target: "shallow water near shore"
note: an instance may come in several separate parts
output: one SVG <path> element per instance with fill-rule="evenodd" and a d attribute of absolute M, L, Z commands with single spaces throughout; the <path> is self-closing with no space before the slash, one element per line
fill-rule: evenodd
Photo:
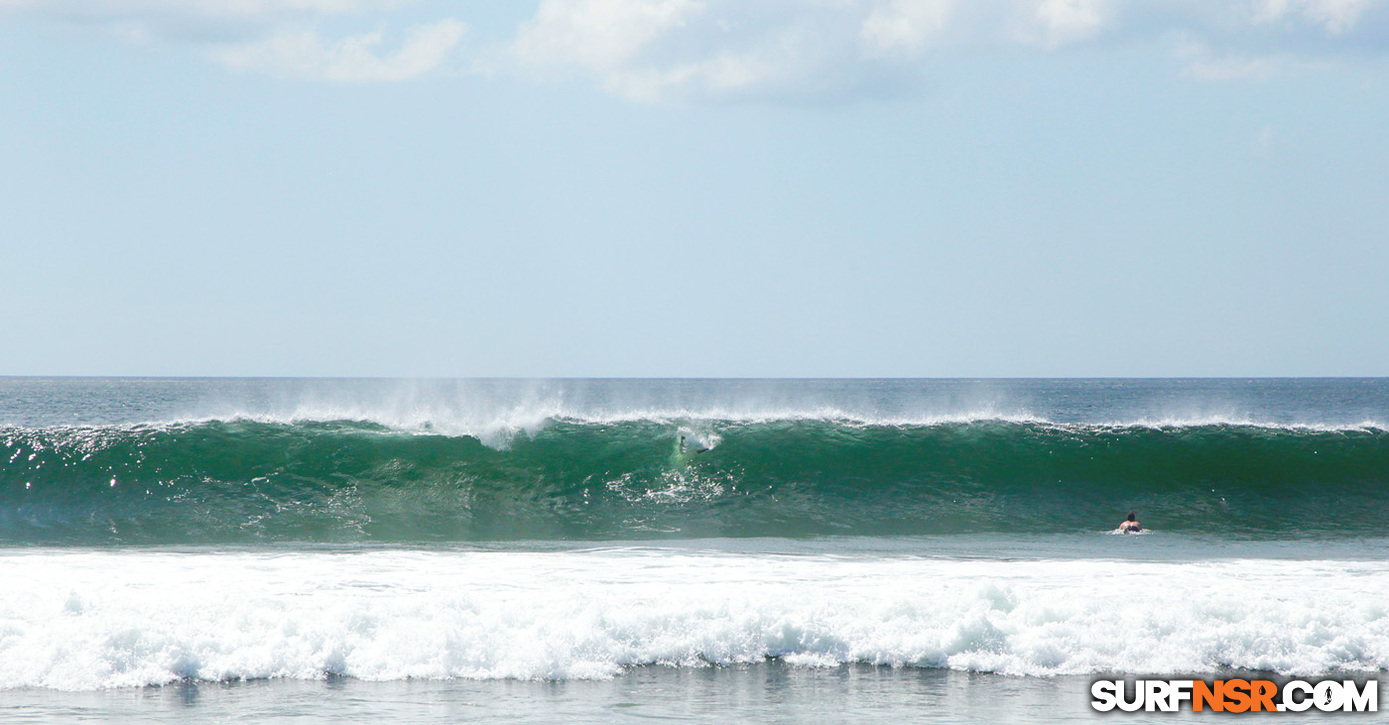
<path fill-rule="evenodd" d="M 1151 723 L 1209 721 L 1210 713 L 1098 713 L 1089 704 L 1090 677 L 1023 678 L 943 670 L 852 665 L 805 669 L 770 660 L 764 663 L 690 669 L 655 666 L 633 668 L 609 681 L 428 681 L 367 682 L 340 677 L 316 681 L 262 681 L 223 683 L 181 682 L 165 686 L 72 693 L 35 689 L 0 692 L 0 720 L 13 723 L 119 721 L 156 723 L 211 722 L 303 723 L 407 722 L 416 723 L 469 722 L 535 723 L 692 722 L 851 723 L 875 721 L 940 723 L 1021 722 L 1055 723 L 1126 722 Z M 1373 722 L 1377 715 L 1311 712 L 1299 713 L 1299 721 Z M 1279 713 L 1244 713 L 1239 721 L 1275 721 Z M 1249 678 L 1267 674 L 1238 673 Z"/>

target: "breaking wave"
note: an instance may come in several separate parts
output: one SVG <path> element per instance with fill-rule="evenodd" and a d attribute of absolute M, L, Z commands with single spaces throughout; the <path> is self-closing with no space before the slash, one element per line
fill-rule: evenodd
<path fill-rule="evenodd" d="M 500 432 L 461 434 L 351 420 L 218 420 L 102 426 L 0 427 L 0 542 L 9 544 L 222 543 L 269 541 L 471 541 L 507 539 L 639 539 L 664 537 L 861 535 L 1095 531 L 1136 509 L 1150 528 L 1197 533 L 1292 536 L 1379 532 L 1389 505 L 1389 432 L 1375 425 L 1336 427 L 1282 426 L 1232 422 L 1063 424 L 1014 417 L 888 423 L 821 416 L 723 418 L 637 415 L 599 419 L 549 418 Z"/>

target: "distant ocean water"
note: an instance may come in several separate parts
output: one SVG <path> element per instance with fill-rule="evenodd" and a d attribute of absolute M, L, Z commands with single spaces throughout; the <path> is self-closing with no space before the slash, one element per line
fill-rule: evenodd
<path fill-rule="evenodd" d="M 822 381 L 684 380 L 464 381 L 0 378 L 0 713 L 67 715 L 92 706 L 141 709 L 115 693 L 133 687 L 222 688 L 240 682 L 346 683 L 368 701 L 401 693 L 386 683 L 436 682 L 417 692 L 445 703 L 497 696 L 497 683 L 637 682 L 635 711 L 591 709 L 585 717 L 708 715 L 712 710 L 661 708 L 704 686 L 680 673 L 711 671 L 746 684 L 784 682 L 792 709 L 820 702 L 798 688 L 831 672 L 874 681 L 885 712 L 914 717 L 925 691 L 946 681 L 909 672 L 975 673 L 953 685 L 984 699 L 1019 688 L 1058 719 L 1086 716 L 1087 677 L 1102 673 L 1198 675 L 1238 671 L 1375 676 L 1389 666 L 1389 400 L 1389 380 L 826 380 Z M 1152 533 L 1118 537 L 1111 531 L 1132 510 Z M 342 690 L 297 688 L 327 702 Z M 272 700 L 290 691 L 251 689 Z M 1075 684 L 1060 701 L 1057 682 Z"/>

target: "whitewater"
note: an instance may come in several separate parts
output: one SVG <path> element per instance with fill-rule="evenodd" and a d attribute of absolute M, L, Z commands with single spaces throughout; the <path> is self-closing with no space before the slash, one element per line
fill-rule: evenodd
<path fill-rule="evenodd" d="M 833 543 L 772 542 L 731 552 L 715 541 L 692 547 L 608 547 L 555 551 L 444 550 L 11 552 L 0 556 L 0 567 L 26 586 L 0 599 L 0 686 L 79 689 L 166 684 L 187 678 L 212 681 L 343 676 L 368 680 L 471 678 L 545 680 L 612 678 L 629 666 L 706 667 L 778 659 L 797 666 L 828 667 L 849 663 L 955 669 L 1011 675 L 1207 672 L 1224 668 L 1296 674 L 1380 670 L 1389 665 L 1389 604 L 1365 591 L 1389 591 L 1389 565 L 1385 561 L 1261 558 L 1178 561 L 1107 559 L 967 559 L 903 553 L 904 545 L 837 555 Z M 1137 595 L 1115 596 L 1116 585 Z"/>

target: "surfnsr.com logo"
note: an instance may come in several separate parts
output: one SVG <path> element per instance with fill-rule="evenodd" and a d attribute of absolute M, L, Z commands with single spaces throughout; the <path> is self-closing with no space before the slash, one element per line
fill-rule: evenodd
<path fill-rule="evenodd" d="M 1235 679 L 1206 681 L 1200 680 L 1150 680 L 1134 680 L 1131 687 L 1126 688 L 1124 680 L 1096 680 L 1091 687 L 1092 707 L 1102 713 L 1117 709 L 1126 712 L 1174 712 L 1188 707 L 1195 712 L 1207 711 L 1236 713 L 1253 712 L 1302 712 L 1314 708 L 1321 711 L 1376 712 L 1378 704 L 1378 682 L 1372 678 L 1359 685 L 1353 680 L 1289 681 L 1280 688 L 1274 681 Z"/>

